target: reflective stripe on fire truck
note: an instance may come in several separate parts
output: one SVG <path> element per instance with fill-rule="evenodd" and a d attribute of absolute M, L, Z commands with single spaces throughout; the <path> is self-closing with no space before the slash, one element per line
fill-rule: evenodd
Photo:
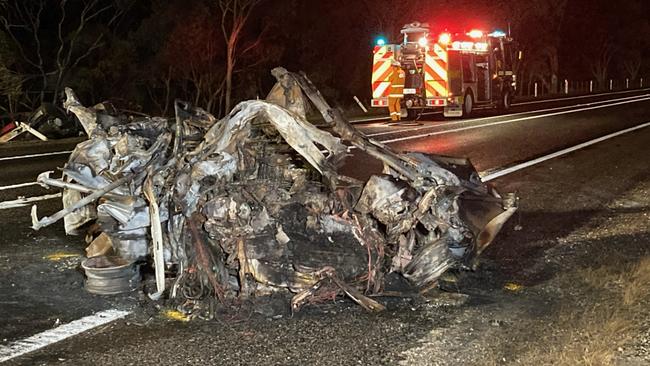
<path fill-rule="evenodd" d="M 426 52 L 424 68 L 424 75 L 427 98 L 442 97 L 447 97 L 448 93 L 448 74 L 447 76 L 448 55 L 445 46 L 438 43 L 436 43 Z"/>
<path fill-rule="evenodd" d="M 375 99 L 387 97 L 390 91 L 391 64 L 394 57 L 394 45 L 385 45 L 383 46 L 376 46 L 374 50 L 372 80 L 372 94 Z"/>

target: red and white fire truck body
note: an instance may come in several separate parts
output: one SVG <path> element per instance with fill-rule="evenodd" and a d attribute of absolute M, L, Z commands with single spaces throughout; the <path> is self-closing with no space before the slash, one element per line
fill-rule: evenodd
<path fill-rule="evenodd" d="M 476 108 L 499 107 L 505 109 L 510 107 L 515 86 L 513 40 L 504 33 L 499 31 L 488 33 L 476 30 L 460 33 L 442 32 L 435 35 L 431 35 L 428 24 L 415 23 L 405 25 L 401 32 L 404 40 L 399 44 L 378 44 L 374 47 L 372 82 L 373 97 L 371 107 L 387 107 L 390 89 L 391 63 L 395 60 L 400 62 L 401 67 L 406 73 L 406 78 L 402 105 L 412 117 L 426 108 L 443 108 L 444 116 L 467 116 Z"/>

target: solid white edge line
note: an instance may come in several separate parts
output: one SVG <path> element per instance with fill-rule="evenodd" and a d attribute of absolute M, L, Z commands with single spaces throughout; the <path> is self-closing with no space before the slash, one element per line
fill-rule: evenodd
<path fill-rule="evenodd" d="M 480 178 L 482 181 L 486 182 L 506 175 L 517 171 L 543 162 L 569 153 L 589 146 L 630 132 L 650 126 L 650 122 L 646 122 L 646 123 L 612 133 L 568 148 L 563 149 L 558 151 L 532 160 L 509 167 L 490 172 L 483 172 L 478 175 L 486 174 Z"/>
<path fill-rule="evenodd" d="M 62 197 L 62 193 L 53 194 L 24 198 L 20 198 L 15 200 L 7 201 L 0 202 L 0 210 L 16 208 L 23 207 L 31 203 L 46 200 Z"/>
<path fill-rule="evenodd" d="M 0 186 L 0 191 L 12 189 L 25 187 L 35 185 L 39 185 L 39 183 L 37 182 L 25 182 L 27 183 L 22 183 L 11 185 L 4 186 Z"/>
<path fill-rule="evenodd" d="M 622 91 L 606 93 L 590 94 L 581 95 L 568 97 L 549 99 L 536 100 L 524 102 L 514 103 L 511 105 L 514 106 L 536 104 L 548 102 L 561 101 L 566 100 L 581 99 L 593 97 L 612 95 L 623 94 L 629 93 L 646 91 L 650 90 L 650 88 L 641 88 L 639 89 L 634 89 Z"/>
<path fill-rule="evenodd" d="M 589 94 L 567 97 L 550 99 L 534 100 L 525 102 L 513 103 L 512 106 L 520 106 L 534 104 L 539 104 L 549 102 L 568 100 L 579 99 L 591 98 L 595 97 L 612 95 L 625 94 L 629 93 L 638 92 L 650 91 L 650 88 L 643 88 L 607 93 Z M 350 119 L 350 123 L 357 123 L 370 122 L 377 121 L 377 122 L 389 119 L 389 117 L 379 117 L 375 118 L 371 117 L 366 117 L 364 118 Z M 429 112 L 423 113 L 423 115 L 440 114 L 443 112 L 438 111 L 436 112 Z M 524 113 L 533 113 L 536 111 L 531 111 L 529 112 L 521 112 Z M 558 107 L 561 108 L 567 108 L 572 106 L 566 106 L 564 107 Z M 598 103 L 597 101 L 592 103 Z"/>
<path fill-rule="evenodd" d="M 55 155 L 68 154 L 72 152 L 73 151 L 61 151 L 57 152 L 41 153 L 37 154 L 21 155 L 16 156 L 4 157 L 0 158 L 0 161 L 14 160 L 19 159 L 31 158 L 47 156 Z"/>
<path fill-rule="evenodd" d="M 388 120 L 391 118 L 389 117 L 382 116 L 378 116 L 376 117 L 367 117 L 354 119 L 350 119 L 349 122 L 352 123 L 375 122 L 376 120 L 377 122 L 381 121 Z"/>
<path fill-rule="evenodd" d="M 5 346 L 0 346 L 0 362 L 4 362 L 9 360 L 40 349 L 52 344 L 82 333 L 99 326 L 107 324 L 114 321 L 125 317 L 132 312 L 114 309 L 110 309 L 87 316 L 45 331 L 18 341 L 12 342 Z"/>
<path fill-rule="evenodd" d="M 6 346 L 0 346 L 0 362 L 4 362 L 37 350 L 79 334 L 94 328 L 125 317 L 131 312 L 111 309 L 81 318 L 60 326 L 21 340 L 13 342 Z M 650 126 L 650 121 L 646 123 L 603 136 L 556 152 L 536 159 L 507 168 L 490 173 L 482 177 L 482 181 L 486 182 L 511 173 L 569 153 L 632 131 Z M 0 202 L 1 205 L 7 202 Z"/>
<path fill-rule="evenodd" d="M 588 106 L 602 105 L 613 102 L 628 100 L 634 100 L 643 98 L 647 98 L 650 94 L 643 94 L 641 95 L 633 96 L 586 103 L 576 104 L 568 106 L 563 106 L 532 111 L 521 112 L 509 114 L 477 118 L 469 119 L 458 121 L 452 121 L 441 124 L 421 126 L 413 128 L 405 128 L 398 130 L 391 130 L 367 134 L 366 137 L 374 137 L 393 134 L 438 128 L 442 128 L 460 124 L 473 123 L 481 121 L 486 121 L 524 115 L 528 115 L 536 113 L 541 113 L 562 110 L 567 110 L 571 108 L 590 107 Z"/>
<path fill-rule="evenodd" d="M 569 111 L 556 112 L 542 115 L 538 115 L 518 118 L 509 120 L 492 122 L 473 126 L 469 126 L 455 129 L 431 132 L 423 134 L 407 136 L 403 137 L 379 141 L 381 143 L 387 144 L 404 141 L 445 134 L 481 128 L 529 120 L 554 116 L 581 112 L 590 110 L 606 108 L 626 104 L 650 100 L 650 96 L 646 98 L 620 102 L 604 105 L 592 107 L 569 110 Z"/>

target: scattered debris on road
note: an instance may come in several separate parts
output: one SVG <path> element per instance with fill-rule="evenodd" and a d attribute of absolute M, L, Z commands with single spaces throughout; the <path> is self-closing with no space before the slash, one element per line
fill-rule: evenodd
<path fill-rule="evenodd" d="M 48 172 L 39 175 L 41 185 L 63 188 L 64 209 L 49 217 L 38 218 L 35 205 L 32 209 L 33 228 L 37 230 L 63 218 L 67 234 L 84 234 L 90 229 L 88 253 L 107 255 L 112 247 L 113 253 L 129 263 L 147 260 L 155 268 L 156 290 L 148 296 L 156 300 L 167 292 L 169 298 L 177 300 L 185 314 L 213 315 L 215 299 L 221 302 L 280 293 L 292 294 L 291 309 L 295 312 L 306 304 L 322 302 L 344 294 L 370 312 L 385 308 L 374 296 L 391 294 L 385 289 L 389 276 L 401 276 L 417 290 L 425 291 L 435 286 L 439 277 L 450 268 L 473 267 L 473 260 L 487 247 L 516 208 L 515 195 L 500 196 L 493 188 L 483 183 L 468 160 L 415 153 L 398 153 L 356 131 L 339 111 L 330 107 L 312 83 L 303 75 L 276 68 L 272 73 L 279 81 L 265 100 L 242 101 L 221 121 L 203 110 L 181 101 L 175 103 L 176 120 L 153 117 L 129 117 L 108 109 L 84 107 L 68 88 L 65 108 L 76 116 L 91 139 L 78 144 L 63 170 L 63 179 L 51 179 Z M 338 173 L 351 145 L 384 163 L 384 171 L 365 182 Z M 325 123 L 317 126 L 305 118 L 310 103 L 321 113 Z"/>
<path fill-rule="evenodd" d="M 79 123 L 74 115 L 66 114 L 62 109 L 49 103 L 44 103 L 30 115 L 23 117 L 27 122 L 11 121 L 0 130 L 0 143 L 5 143 L 16 139 L 21 136 L 31 135 L 42 141 L 47 141 L 50 139 L 58 139 L 68 137 L 74 137 L 84 135 Z"/>

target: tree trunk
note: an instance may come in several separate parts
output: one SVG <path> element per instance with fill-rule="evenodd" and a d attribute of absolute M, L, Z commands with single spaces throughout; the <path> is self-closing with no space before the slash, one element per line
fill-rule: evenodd
<path fill-rule="evenodd" d="M 231 109 L 232 82 L 232 77 L 234 65 L 234 42 L 231 36 L 231 41 L 228 42 L 227 55 L 227 61 L 225 81 L 225 113 L 228 114 Z"/>

